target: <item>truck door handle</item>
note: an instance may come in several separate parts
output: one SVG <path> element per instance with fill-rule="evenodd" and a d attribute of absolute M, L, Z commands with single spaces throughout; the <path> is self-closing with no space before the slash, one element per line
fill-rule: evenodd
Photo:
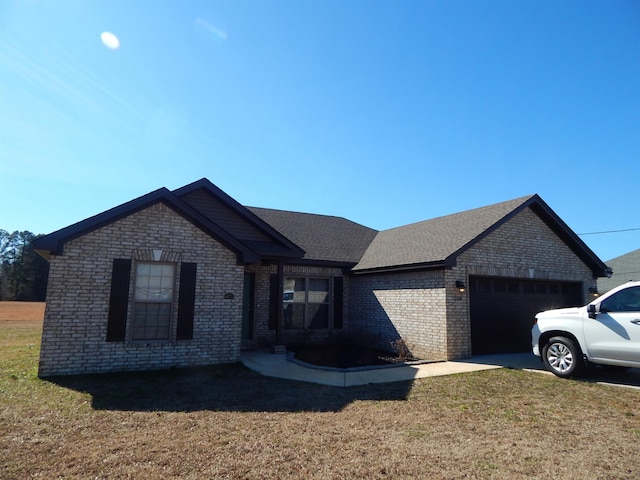
<path fill-rule="evenodd" d="M 631 323 L 638 325 L 640 325 L 640 319 L 633 319 L 635 320 L 631 320 Z"/>

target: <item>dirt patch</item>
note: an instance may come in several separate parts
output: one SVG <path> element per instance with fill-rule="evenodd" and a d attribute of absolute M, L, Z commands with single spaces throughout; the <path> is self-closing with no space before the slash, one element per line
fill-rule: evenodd
<path fill-rule="evenodd" d="M 0 304 L 0 321 L 43 321 L 44 318 L 45 302 L 28 302 L 6 301 L 2 301 Z"/>

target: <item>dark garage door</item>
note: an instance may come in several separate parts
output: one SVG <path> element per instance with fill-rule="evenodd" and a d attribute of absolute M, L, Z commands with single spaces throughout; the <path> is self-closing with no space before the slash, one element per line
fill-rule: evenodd
<path fill-rule="evenodd" d="M 583 303 L 580 283 L 482 277 L 470 277 L 469 283 L 472 350 L 473 355 L 524 352 L 530 351 L 531 328 L 536 313 L 548 309 L 579 305 Z"/>

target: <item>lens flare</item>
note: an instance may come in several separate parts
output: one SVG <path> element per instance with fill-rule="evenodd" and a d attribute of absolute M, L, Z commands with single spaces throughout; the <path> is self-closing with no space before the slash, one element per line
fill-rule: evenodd
<path fill-rule="evenodd" d="M 114 50 L 118 49 L 120 45 L 120 41 L 116 35 L 110 32 L 103 32 L 101 35 L 101 39 L 103 44 L 108 48 Z"/>

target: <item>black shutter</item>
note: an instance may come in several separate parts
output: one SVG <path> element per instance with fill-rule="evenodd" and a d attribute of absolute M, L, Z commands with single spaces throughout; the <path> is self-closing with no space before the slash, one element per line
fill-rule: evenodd
<path fill-rule="evenodd" d="M 113 262 L 109 308 L 108 317 L 106 342 L 123 342 L 125 339 L 130 279 L 131 265 L 132 263 L 130 259 L 114 259 Z"/>
<path fill-rule="evenodd" d="M 335 329 L 339 329 L 343 328 L 343 297 L 344 299 L 343 286 L 344 286 L 343 277 L 334 277 L 333 308 L 333 326 Z"/>
<path fill-rule="evenodd" d="M 268 326 L 269 330 L 276 330 L 278 311 L 278 274 L 271 274 L 269 282 L 269 313 Z"/>
<path fill-rule="evenodd" d="M 181 266 L 178 304 L 178 315 L 176 337 L 177 340 L 188 340 L 193 338 L 193 326 L 196 285 L 196 263 L 182 263 Z"/>

